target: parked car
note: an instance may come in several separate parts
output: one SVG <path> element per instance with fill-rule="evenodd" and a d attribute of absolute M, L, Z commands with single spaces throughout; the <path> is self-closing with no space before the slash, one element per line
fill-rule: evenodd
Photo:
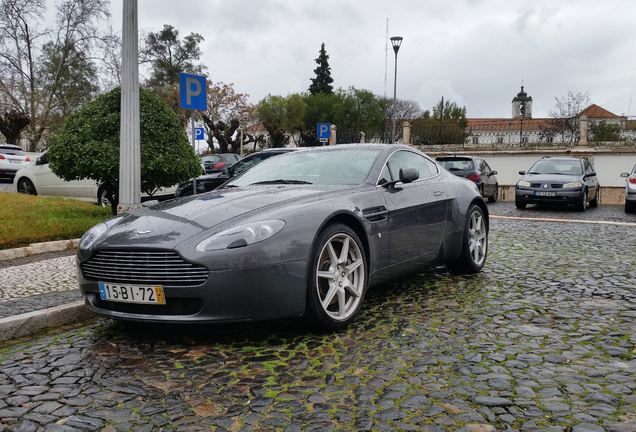
<path fill-rule="evenodd" d="M 30 163 L 31 159 L 23 150 L 22 148 L 16 145 L 8 144 L 2 144 L 0 147 L 0 179 L 5 179 L 13 181 L 14 177 L 18 170 Z"/>
<path fill-rule="evenodd" d="M 488 163 L 482 158 L 470 156 L 447 156 L 445 157 L 437 157 L 436 159 L 445 169 L 458 176 L 466 178 L 476 183 L 482 196 L 490 202 L 496 202 L 498 197 L 498 188 L 497 171 L 491 169 Z"/>
<path fill-rule="evenodd" d="M 204 156 L 201 158 L 204 171 L 207 174 L 223 171 L 222 170 L 226 167 L 233 164 L 239 160 L 240 160 L 240 156 L 236 154 L 232 153 L 223 153 L 221 154 L 217 154 Z"/>
<path fill-rule="evenodd" d="M 276 148 L 272 149 L 267 149 L 247 156 L 230 166 L 219 172 L 200 176 L 195 179 L 196 183 L 197 193 L 203 193 L 217 188 L 231 178 L 242 173 L 266 159 L 270 157 L 290 152 L 296 150 L 295 148 Z M 176 197 L 193 195 L 193 180 L 190 180 L 179 184 L 175 193 Z"/>
<path fill-rule="evenodd" d="M 579 211 L 584 211 L 588 205 L 595 208 L 598 204 L 600 187 L 595 170 L 587 158 L 559 157 L 544 157 L 534 163 L 528 171 L 518 171 L 523 177 L 517 182 L 515 190 L 515 204 L 518 209 L 525 209 L 527 204 L 531 203 L 536 204 L 550 203 L 555 204 L 572 204 Z"/>
<path fill-rule="evenodd" d="M 15 175 L 14 184 L 17 192 L 34 195 L 55 196 L 64 196 L 91 202 L 95 202 L 102 206 L 110 206 L 110 199 L 106 188 L 97 184 L 94 180 L 88 179 L 67 181 L 57 176 L 49 166 L 48 151 L 36 159 L 35 163 L 27 166 L 19 170 Z M 142 193 L 142 200 L 155 199 L 168 199 L 174 196 L 175 187 L 163 188 L 151 197 Z"/>
<path fill-rule="evenodd" d="M 138 209 L 95 226 L 82 237 L 78 249 L 79 284 L 89 309 L 101 315 L 118 319 L 157 322 L 199 322 L 256 320 L 309 315 L 326 329 L 342 328 L 352 321 L 361 308 L 368 286 L 442 262 L 455 272 L 479 273 L 486 262 L 489 220 L 486 205 L 473 184 L 450 174 L 421 152 L 404 145 L 362 144 L 313 148 L 269 158 L 216 190 L 216 194 L 202 194 Z"/>
<path fill-rule="evenodd" d="M 623 177 L 626 179 L 625 190 L 625 213 L 636 213 L 636 165 L 635 165 L 630 172 L 621 173 L 621 177 Z"/>

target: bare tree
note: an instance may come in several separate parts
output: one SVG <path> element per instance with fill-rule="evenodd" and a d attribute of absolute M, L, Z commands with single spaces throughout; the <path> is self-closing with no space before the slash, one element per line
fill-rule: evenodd
<path fill-rule="evenodd" d="M 97 26 L 100 19 L 109 17 L 107 0 L 64 0 L 58 3 L 54 29 L 47 29 L 42 26 L 43 15 L 46 10 L 44 0 L 0 0 L 0 93 L 10 101 L 13 110 L 25 114 L 30 120 L 27 128 L 28 150 L 34 151 L 49 128 L 65 89 L 65 83 L 75 81 L 78 73 L 94 74 L 94 69 L 71 69 L 81 64 L 93 67 L 92 59 L 89 54 L 99 41 L 100 35 Z M 48 67 L 40 67 L 49 59 Z"/>
<path fill-rule="evenodd" d="M 550 124 L 549 131 L 554 134 L 561 134 L 563 142 L 569 141 L 571 143 L 577 141 L 579 132 L 578 117 L 581 112 L 590 104 L 590 97 L 589 92 L 578 92 L 568 91 L 567 95 L 563 97 L 555 97 L 555 109 L 549 112 L 553 120 Z"/>

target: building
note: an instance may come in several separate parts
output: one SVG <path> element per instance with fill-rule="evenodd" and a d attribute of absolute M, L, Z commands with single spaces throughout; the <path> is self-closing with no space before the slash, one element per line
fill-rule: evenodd
<path fill-rule="evenodd" d="M 588 127 L 601 122 L 620 125 L 621 130 L 625 130 L 626 122 L 626 117 L 619 116 L 595 104 L 589 106 L 579 113 L 575 119 L 532 118 L 532 107 L 533 99 L 525 91 L 522 85 L 521 90 L 512 100 L 512 113 L 511 118 L 467 118 L 467 139 L 466 144 L 490 146 L 502 145 L 519 146 L 534 144 L 578 144 L 579 125 L 581 118 L 587 118 Z"/>

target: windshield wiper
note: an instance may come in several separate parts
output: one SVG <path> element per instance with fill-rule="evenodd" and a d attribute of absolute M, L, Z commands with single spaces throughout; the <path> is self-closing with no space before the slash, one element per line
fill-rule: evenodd
<path fill-rule="evenodd" d="M 256 185 L 275 184 L 313 184 L 310 182 L 301 180 L 281 179 L 278 179 L 274 180 L 269 180 L 252 183 L 250 185 Z"/>

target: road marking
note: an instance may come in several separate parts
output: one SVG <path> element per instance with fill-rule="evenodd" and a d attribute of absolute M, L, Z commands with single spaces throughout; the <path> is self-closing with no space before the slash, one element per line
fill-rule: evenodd
<path fill-rule="evenodd" d="M 587 220 L 569 219 L 529 217 L 503 216 L 497 215 L 490 215 L 490 218 L 494 219 L 513 220 L 532 221 L 547 222 L 570 223 L 596 224 L 603 225 L 608 225 L 625 226 L 636 227 L 636 223 L 627 222 L 611 221 L 597 221 Z"/>

